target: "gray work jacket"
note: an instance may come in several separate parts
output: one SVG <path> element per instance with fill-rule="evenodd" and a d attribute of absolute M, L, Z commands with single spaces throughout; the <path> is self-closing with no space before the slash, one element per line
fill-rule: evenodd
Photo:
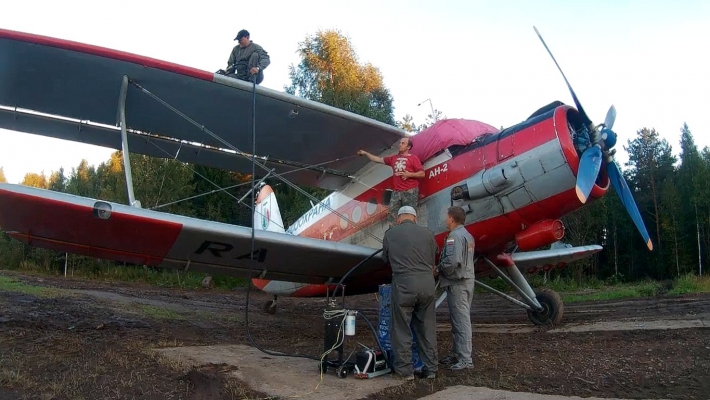
<path fill-rule="evenodd" d="M 435 266 L 436 254 L 438 248 L 432 231 L 409 220 L 405 220 L 401 224 L 394 226 L 386 231 L 383 240 L 382 259 L 392 267 L 393 280 L 402 278 L 426 274 L 433 276 Z"/>
<path fill-rule="evenodd" d="M 440 284 L 441 287 L 448 286 L 466 278 L 475 278 L 474 265 L 474 259 L 475 241 L 471 234 L 465 229 L 463 225 L 459 225 L 450 232 L 445 239 L 441 257 L 438 267 Z"/>

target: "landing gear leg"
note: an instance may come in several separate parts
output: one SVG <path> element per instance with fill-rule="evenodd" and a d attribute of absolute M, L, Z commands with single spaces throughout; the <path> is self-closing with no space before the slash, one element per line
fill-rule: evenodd
<path fill-rule="evenodd" d="M 273 298 L 271 301 L 267 301 L 264 305 L 264 311 L 267 313 L 272 314 L 276 314 L 277 296 L 273 294 Z"/>
<path fill-rule="evenodd" d="M 523 301 L 521 302 L 506 295 L 480 284 L 485 288 L 527 309 L 529 319 L 536 325 L 557 325 L 561 322 L 563 315 L 563 303 L 561 297 L 554 291 L 547 289 L 538 290 L 534 291 L 531 287 L 515 264 L 511 263 L 505 267 L 507 274 L 505 273 L 489 260 L 484 258 L 485 262 L 522 297 Z"/>

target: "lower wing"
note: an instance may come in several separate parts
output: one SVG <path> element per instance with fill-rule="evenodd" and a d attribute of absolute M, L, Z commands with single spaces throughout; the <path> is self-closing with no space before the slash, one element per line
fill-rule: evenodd
<path fill-rule="evenodd" d="M 379 249 L 258 230 L 254 231 L 254 253 L 251 244 L 252 228 L 203 220 L 139 208 L 20 185 L 0 184 L 0 229 L 17 239 L 34 246 L 129 263 L 230 275 L 305 283 L 336 283 L 355 265 L 366 259 Z M 365 262 L 349 276 L 348 282 L 364 281 L 375 284 L 380 280 L 384 283 L 391 274 L 378 254 Z"/>
<path fill-rule="evenodd" d="M 529 273 L 534 273 L 541 269 L 546 271 L 553 268 L 563 267 L 569 263 L 584 258 L 588 257 L 602 250 L 602 246 L 596 245 L 556 248 L 551 249 L 516 253 L 510 255 L 513 261 L 518 268 Z"/>

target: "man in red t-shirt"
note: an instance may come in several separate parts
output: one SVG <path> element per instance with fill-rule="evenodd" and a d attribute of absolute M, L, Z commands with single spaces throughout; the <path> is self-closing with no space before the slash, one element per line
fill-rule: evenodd
<path fill-rule="evenodd" d="M 388 220 L 391 227 L 397 219 L 396 213 L 402 206 L 410 206 L 416 209 L 418 204 L 419 180 L 425 176 L 421 162 L 417 156 L 408 152 L 412 149 L 412 144 L 409 137 L 404 137 L 399 142 L 399 153 L 395 155 L 382 158 L 371 154 L 363 150 L 358 151 L 358 155 L 365 155 L 372 161 L 390 166 L 393 170 L 393 191 L 389 206 Z"/>

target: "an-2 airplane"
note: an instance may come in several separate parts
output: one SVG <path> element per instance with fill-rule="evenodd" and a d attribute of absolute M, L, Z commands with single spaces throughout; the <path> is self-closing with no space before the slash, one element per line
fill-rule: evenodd
<path fill-rule="evenodd" d="M 64 139 L 122 150 L 130 205 L 125 205 L 18 185 L 0 184 L 0 230 L 29 245 L 135 264 L 251 277 L 255 286 L 275 296 L 264 308 L 273 312 L 277 296 L 324 296 L 354 265 L 367 260 L 344 281 L 347 295 L 376 292 L 379 285 L 390 282 L 391 270 L 376 253 L 388 224 L 386 217 L 391 190 L 391 168 L 353 155 L 360 148 L 382 156 L 396 153 L 395 143 L 409 134 L 401 129 L 331 107 L 218 74 L 141 56 L 80 43 L 0 29 L 0 128 Z M 467 212 L 465 225 L 476 240 L 476 278 L 497 274 L 513 288 L 521 300 L 476 283 L 526 309 L 534 324 L 559 324 L 564 309 L 560 296 L 550 290 L 534 291 L 522 274 L 559 267 L 602 250 L 600 246 L 561 247 L 551 246 L 563 238 L 564 228 L 559 218 L 606 194 L 612 183 L 650 250 L 652 245 L 630 192 L 613 158 L 615 110 L 612 106 L 604 124 L 595 127 L 585 113 L 563 74 L 577 108 L 556 101 L 538 110 L 522 122 L 502 130 L 474 120 L 443 120 L 410 138 L 427 174 L 421 181 L 418 212 L 419 222 L 434 231 L 440 248 L 446 234 L 445 212 L 452 205 L 461 205 Z M 143 209 L 133 193 L 128 150 L 137 153 L 246 173 L 255 168 L 260 181 L 254 216 L 254 253 L 251 246 L 252 228 L 203 220 Z M 264 183 L 265 177 L 277 177 L 289 185 L 298 184 L 335 190 L 285 230 L 272 188 Z M 256 133 L 256 150 L 252 159 L 252 128 Z"/>

